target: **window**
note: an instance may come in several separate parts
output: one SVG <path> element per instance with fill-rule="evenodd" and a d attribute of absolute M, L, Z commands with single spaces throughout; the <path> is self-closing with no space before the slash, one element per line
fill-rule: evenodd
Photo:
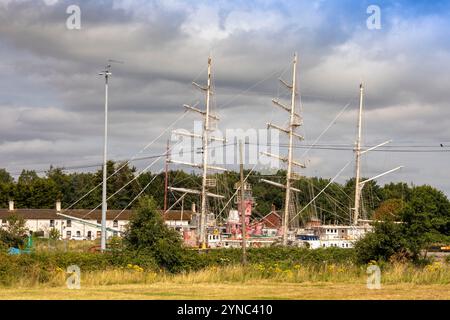
<path fill-rule="evenodd" d="M 66 238 L 71 238 L 71 231 L 66 231 Z"/>
<path fill-rule="evenodd" d="M 76 232 L 77 237 L 80 237 L 81 236 L 81 232 L 79 231 Z"/>
<path fill-rule="evenodd" d="M 97 220 L 97 224 L 101 224 L 101 220 Z"/>
<path fill-rule="evenodd" d="M 100 238 L 101 236 L 101 231 L 97 231 L 97 238 Z"/>
<path fill-rule="evenodd" d="M 113 227 L 118 227 L 118 220 L 114 220 L 113 223 Z"/>
<path fill-rule="evenodd" d="M 50 227 L 54 227 L 55 226 L 55 222 L 52 218 L 52 220 L 50 220 Z"/>
<path fill-rule="evenodd" d="M 7 220 L 6 219 L 2 219 L 2 223 L 5 224 L 7 223 Z"/>
<path fill-rule="evenodd" d="M 114 231 L 113 234 L 114 237 L 117 237 L 118 236 L 118 232 L 116 231 Z"/>
<path fill-rule="evenodd" d="M 71 220 L 67 220 L 66 223 L 67 221 L 67 227 L 71 227 Z"/>

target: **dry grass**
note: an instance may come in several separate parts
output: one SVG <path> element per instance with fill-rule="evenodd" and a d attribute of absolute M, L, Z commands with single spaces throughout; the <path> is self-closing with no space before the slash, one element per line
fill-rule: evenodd
<path fill-rule="evenodd" d="M 378 290 L 370 290 L 366 288 L 365 283 L 353 284 L 325 283 L 285 283 L 281 284 L 275 281 L 259 280 L 261 281 L 249 281 L 245 285 L 238 283 L 201 283 L 188 285 L 166 281 L 149 284 L 135 284 L 100 286 L 83 286 L 78 290 L 70 290 L 64 287 L 45 288 L 37 287 L 0 290 L 0 299 L 106 299 L 110 300 L 117 299 L 169 299 L 173 300 L 198 299 L 206 300 L 211 299 L 227 300 L 232 299 L 249 299 L 253 300 L 276 299 L 374 299 L 378 300 L 395 299 L 450 299 L 450 285 L 422 285 L 406 284 L 384 285 Z"/>
<path fill-rule="evenodd" d="M 381 290 L 367 289 L 366 285 L 367 275 L 363 267 L 351 266 L 326 265 L 319 267 L 294 266 L 290 269 L 284 269 L 276 264 L 270 266 L 254 265 L 243 268 L 242 266 L 212 267 L 200 271 L 174 275 L 161 272 L 145 272 L 140 267 L 130 265 L 126 268 L 81 273 L 81 290 L 69 290 L 65 284 L 67 275 L 63 269 L 57 269 L 50 281 L 45 284 L 32 284 L 25 281 L 19 281 L 12 286 L 0 289 L 0 299 L 450 299 L 450 268 L 449 264 L 435 263 L 424 268 L 419 268 L 404 264 L 397 264 L 386 267 L 381 274 Z"/>
<path fill-rule="evenodd" d="M 34 242 L 34 248 L 36 252 L 52 252 L 56 251 L 65 252 L 85 252 L 89 250 L 93 246 L 99 245 L 99 240 L 93 240 L 89 241 L 85 240 L 84 241 L 68 240 L 59 240 L 45 239 L 36 239 Z"/>

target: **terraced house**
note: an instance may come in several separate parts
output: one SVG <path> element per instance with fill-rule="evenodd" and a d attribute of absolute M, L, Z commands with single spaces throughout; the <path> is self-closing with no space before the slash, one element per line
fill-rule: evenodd
<path fill-rule="evenodd" d="M 91 209 L 73 209 L 66 211 L 62 210 L 61 206 L 61 202 L 57 201 L 54 209 L 19 209 L 14 207 L 14 201 L 9 201 L 9 209 L 0 209 L 1 228 L 7 227 L 7 218 L 14 214 L 25 219 L 26 223 L 26 227 L 30 232 L 39 234 L 44 237 L 49 237 L 50 231 L 54 229 L 58 230 L 61 238 L 71 240 L 94 240 L 101 237 L 101 209 L 89 210 Z M 131 210 L 108 210 L 106 217 L 106 224 L 108 236 L 120 236 L 126 229 L 133 211 Z M 163 215 L 167 225 L 174 228 L 179 229 L 188 228 L 192 215 L 191 211 L 185 211 L 172 210 Z"/>

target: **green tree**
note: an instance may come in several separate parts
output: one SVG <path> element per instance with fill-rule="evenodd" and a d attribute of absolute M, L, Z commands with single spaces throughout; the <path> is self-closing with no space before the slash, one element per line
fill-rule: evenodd
<path fill-rule="evenodd" d="M 407 185 L 409 184 L 402 182 L 398 182 L 400 183 L 390 183 L 383 186 L 381 190 L 382 194 L 384 200 L 393 199 L 401 199 L 406 202 L 410 201 L 411 195 L 411 188 Z"/>
<path fill-rule="evenodd" d="M 373 232 L 368 234 L 362 239 L 355 246 L 359 262 L 366 262 L 372 260 L 387 260 L 393 256 L 402 256 L 417 260 L 420 258 L 421 251 L 427 248 L 430 244 L 438 242 L 448 243 L 450 240 L 450 203 L 446 196 L 440 191 L 435 189 L 427 185 L 412 188 L 409 202 L 405 206 L 400 215 L 402 222 L 401 224 L 395 224 L 388 220 L 382 223 L 376 224 Z"/>
<path fill-rule="evenodd" d="M 25 219 L 17 214 L 11 214 L 7 219 L 7 224 L 6 228 L 0 230 L 0 241 L 7 246 L 12 247 L 17 247 L 15 248 L 23 247 L 27 233 L 27 229 L 25 226 Z"/>
<path fill-rule="evenodd" d="M 404 201 L 400 199 L 389 199 L 382 202 L 378 208 L 375 211 L 373 215 L 373 220 L 392 221 L 401 221 L 401 215 L 405 205 Z"/>
<path fill-rule="evenodd" d="M 413 187 L 411 194 L 411 199 L 407 204 L 402 216 L 404 223 L 405 235 L 410 242 L 415 254 L 419 254 L 420 250 L 434 242 L 445 242 L 449 241 L 450 229 L 450 202 L 444 193 L 428 185 Z"/>
<path fill-rule="evenodd" d="M 14 182 L 14 180 L 13 178 L 4 168 L 0 168 L 0 184 L 10 184 Z"/>
<path fill-rule="evenodd" d="M 14 185 L 14 180 L 10 174 L 4 169 L 0 169 L 0 207 L 6 207 L 8 206 L 8 202 L 12 197 L 13 199 Z"/>
<path fill-rule="evenodd" d="M 56 183 L 46 178 L 40 178 L 35 171 L 31 171 L 23 170 L 15 187 L 14 194 L 14 198 L 16 201 L 18 208 L 31 208 L 35 209 L 42 208 L 54 208 L 58 195 L 58 191 Z"/>
<path fill-rule="evenodd" d="M 377 209 L 383 199 L 383 195 L 381 187 L 377 184 L 375 180 L 372 180 L 364 184 L 361 193 L 361 210 L 362 214 L 366 209 L 368 219 L 371 218 L 373 211 Z M 346 183 L 344 187 L 346 194 L 352 195 L 349 201 L 350 207 L 354 208 L 354 199 L 353 195 L 355 194 L 355 178 L 350 178 Z M 361 181 L 367 180 L 366 178 L 362 178 Z"/>
<path fill-rule="evenodd" d="M 376 261 L 387 261 L 392 257 L 398 255 L 402 255 L 409 258 L 411 255 L 408 248 L 409 246 L 403 234 L 402 225 L 387 221 L 389 222 L 375 223 L 373 232 L 369 233 L 355 244 L 355 251 L 358 262 L 364 264 L 373 260 Z"/>
<path fill-rule="evenodd" d="M 47 175 L 47 183 L 54 185 L 56 194 L 55 193 L 56 199 L 48 199 L 47 201 L 51 201 L 55 202 L 57 199 L 61 200 L 63 207 L 70 205 L 70 199 L 73 192 L 71 185 L 71 180 L 69 175 L 65 174 L 62 168 L 55 168 L 51 165 Z"/>
<path fill-rule="evenodd" d="M 183 252 L 182 241 L 179 233 L 172 229 L 170 229 L 166 226 L 153 198 L 149 197 L 144 197 L 139 200 L 139 203 L 129 223 L 129 227 L 124 236 L 124 244 L 126 248 L 139 254 L 145 253 L 153 256 L 158 264 L 162 267 L 170 271 L 177 271 L 181 268 L 183 256 Z"/>

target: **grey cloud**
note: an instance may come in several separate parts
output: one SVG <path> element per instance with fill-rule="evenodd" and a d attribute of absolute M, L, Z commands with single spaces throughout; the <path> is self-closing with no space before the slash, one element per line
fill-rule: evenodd
<path fill-rule="evenodd" d="M 133 154 L 162 131 L 182 113 L 184 103 L 203 102 L 203 96 L 190 85 L 192 79 L 204 84 L 207 55 L 212 52 L 216 93 L 214 98 L 221 118 L 220 128 L 264 128 L 267 121 L 284 124 L 286 114 L 272 106 L 271 98 L 278 95 L 278 78 L 283 70 L 285 80 L 290 76 L 289 64 L 296 49 L 300 56 L 299 76 L 305 124 L 301 129 L 310 144 L 352 97 L 353 102 L 346 112 L 319 141 L 352 144 L 355 136 L 358 84 L 362 77 L 366 84 L 365 139 L 368 144 L 390 139 L 398 143 L 416 141 L 431 143 L 450 141 L 448 100 L 450 50 L 446 41 L 450 29 L 441 27 L 446 22 L 428 16 L 403 18 L 396 12 L 385 12 L 386 24 L 381 32 L 365 30 L 365 8 L 344 13 L 346 5 L 323 3 L 314 8 L 308 3 L 285 3 L 275 11 L 285 19 L 281 24 L 268 29 L 234 29 L 224 38 L 209 40 L 184 30 L 200 4 L 189 6 L 179 2 L 171 6 L 157 2 L 142 2 L 142 9 L 115 6 L 109 1 L 82 1 L 82 30 L 70 31 L 65 28 L 65 8 L 72 1 L 60 1 L 52 7 L 33 1 L 21 3 L 10 3 L 6 9 L 0 8 L 0 56 L 6 67 L 0 66 L 1 82 L 0 113 L 0 151 L 6 167 L 17 170 L 24 166 L 74 163 L 81 164 L 100 159 L 103 133 L 103 80 L 97 75 L 109 57 L 125 61 L 124 65 L 114 65 L 110 88 L 110 157 L 123 158 Z M 427 155 L 394 154 L 384 166 L 386 154 L 375 154 L 366 161 L 367 172 L 376 174 L 385 167 L 403 164 L 407 166 L 401 173 L 385 178 L 435 184 L 450 193 L 447 172 L 438 172 L 436 168 L 445 166 L 445 154 Z M 352 157 L 352 153 L 312 150 L 308 156 L 314 160 L 306 172 L 331 177 Z M 219 31 L 226 31 L 228 14 L 237 10 L 233 3 L 219 3 Z M 250 4 L 241 5 L 240 11 L 273 10 L 269 3 L 258 8 Z M 148 150 L 149 154 L 162 153 L 167 135 Z M 190 130 L 196 115 L 188 115 L 179 126 Z M 353 175 L 351 165 L 344 175 L 349 177 Z M 297 150 L 296 155 L 300 158 L 303 150 Z"/>

